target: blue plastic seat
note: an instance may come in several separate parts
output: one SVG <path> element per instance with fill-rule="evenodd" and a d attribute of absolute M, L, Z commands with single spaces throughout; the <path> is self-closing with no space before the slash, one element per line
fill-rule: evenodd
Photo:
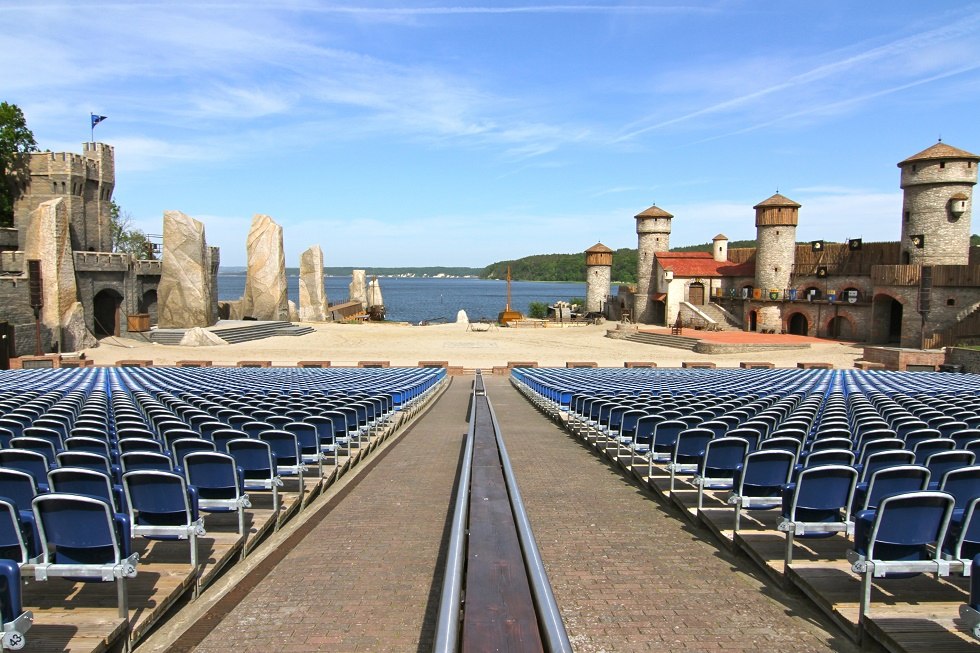
<path fill-rule="evenodd" d="M 197 488 L 188 485 L 183 477 L 175 473 L 155 471 L 135 471 L 124 474 L 123 481 L 133 536 L 140 536 L 150 539 L 175 540 L 188 540 L 190 547 L 190 562 L 196 576 L 198 570 L 197 538 L 206 535 L 203 520 L 199 517 Z"/>
<path fill-rule="evenodd" d="M 880 469 L 871 474 L 868 481 L 859 483 L 855 492 L 852 512 L 856 513 L 863 510 L 875 509 L 884 497 L 894 494 L 927 490 L 931 477 L 929 470 L 923 465 L 897 465 Z"/>
<path fill-rule="evenodd" d="M 105 472 L 82 468 L 62 467 L 48 471 L 49 486 L 52 492 L 88 496 L 105 501 L 111 505 L 115 513 L 123 513 L 127 511 L 121 485 L 113 483 L 112 477 Z"/>
<path fill-rule="evenodd" d="M 972 451 L 952 449 L 954 450 L 940 451 L 929 456 L 925 463 L 931 474 L 930 489 L 939 489 L 946 474 L 950 471 L 974 465 L 976 458 L 976 454 Z"/>
<path fill-rule="evenodd" d="M 244 488 L 247 492 L 258 491 L 270 491 L 273 499 L 273 510 L 277 517 L 277 524 L 280 507 L 279 489 L 283 484 L 277 470 L 277 463 L 276 458 L 269 443 L 258 439 L 247 438 L 231 440 L 227 444 L 227 450 L 242 471 L 242 477 Z"/>
<path fill-rule="evenodd" d="M 743 463 L 737 467 L 733 479 L 733 488 L 728 500 L 729 505 L 733 505 L 735 510 L 735 531 L 739 531 L 741 510 L 773 509 L 782 505 L 782 488 L 790 479 L 795 463 L 795 456 L 790 452 L 782 450 L 758 450 L 747 455 Z"/>
<path fill-rule="evenodd" d="M 727 436 L 722 436 L 711 440 L 706 443 L 703 455 L 699 457 L 697 473 L 693 481 L 698 489 L 698 509 L 703 509 L 703 498 L 705 490 L 732 490 L 735 472 L 738 466 L 742 464 L 749 451 L 749 442 L 742 438 Z"/>
<path fill-rule="evenodd" d="M 20 650 L 27 644 L 26 634 L 33 624 L 33 613 L 22 609 L 21 590 L 21 569 L 15 561 L 0 558 L 0 621 L 2 621 L 2 637 L 0 637 L 0 646 L 4 650 Z"/>
<path fill-rule="evenodd" d="M 667 467 L 670 474 L 670 493 L 674 492 L 676 475 L 693 475 L 697 474 L 700 460 L 704 457 L 706 445 L 715 437 L 714 432 L 709 429 L 695 427 L 683 430 L 677 435 L 670 461 Z"/>
<path fill-rule="evenodd" d="M 862 576 L 862 591 L 859 614 L 862 622 L 869 612 L 873 578 L 904 577 L 921 573 L 933 573 L 938 576 L 949 575 L 949 563 L 942 559 L 942 548 L 954 507 L 954 498 L 946 492 L 925 491 L 898 494 L 884 497 L 876 510 L 863 510 L 855 515 L 854 547 L 847 555 L 853 571 Z"/>
<path fill-rule="evenodd" d="M 170 456 L 161 453 L 150 451 L 134 451 L 120 455 L 120 465 L 123 476 L 128 472 L 140 470 L 174 471 L 173 461 Z"/>
<path fill-rule="evenodd" d="M 197 488 L 199 497 L 199 509 L 204 512 L 238 512 L 238 535 L 244 535 L 244 510 L 252 506 L 244 489 L 241 471 L 232 457 L 226 453 L 216 452 L 191 452 L 184 457 L 184 476 L 188 484 Z"/>
<path fill-rule="evenodd" d="M 40 534 L 42 550 L 40 560 L 33 567 L 35 580 L 45 581 L 52 577 L 64 577 L 74 581 L 91 582 L 115 581 L 117 588 L 119 617 L 128 620 L 128 597 L 126 579 L 136 577 L 139 555 L 131 552 L 130 528 L 129 521 L 125 515 L 113 512 L 111 505 L 104 501 L 79 495 L 53 493 L 36 497 L 32 504 Z"/>
<path fill-rule="evenodd" d="M 5 449 L 0 451 L 0 467 L 24 472 L 33 477 L 39 493 L 45 493 L 49 491 L 47 473 L 51 467 L 43 454 L 32 451 L 20 449 Z"/>
<path fill-rule="evenodd" d="M 791 564 L 793 557 L 793 545 L 795 537 L 826 537 L 842 532 L 849 536 L 853 531 L 853 522 L 851 518 L 851 506 L 858 476 L 857 470 L 848 465 L 825 464 L 802 469 L 794 482 L 783 487 L 782 520 L 777 528 L 786 534 L 785 565 Z"/>

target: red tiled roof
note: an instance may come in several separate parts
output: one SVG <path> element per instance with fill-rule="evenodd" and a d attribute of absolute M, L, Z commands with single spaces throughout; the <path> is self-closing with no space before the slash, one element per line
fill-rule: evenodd
<path fill-rule="evenodd" d="M 748 263 L 736 264 L 729 261 L 719 262 L 714 260 L 713 255 L 708 252 L 657 252 L 656 257 L 662 267 L 666 270 L 672 271 L 676 277 L 750 277 L 755 275 L 755 263 Z"/>

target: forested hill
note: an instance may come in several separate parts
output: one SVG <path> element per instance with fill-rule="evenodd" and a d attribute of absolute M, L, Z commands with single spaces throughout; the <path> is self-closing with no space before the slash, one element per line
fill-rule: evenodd
<path fill-rule="evenodd" d="M 507 266 L 511 266 L 511 277 L 516 280 L 585 282 L 586 270 L 584 252 L 574 254 L 558 254 L 534 255 L 515 260 L 495 262 L 484 269 L 480 276 L 486 278 L 502 279 L 506 277 Z M 636 283 L 637 258 L 638 253 L 636 248 L 621 248 L 613 252 L 613 264 L 611 275 L 613 282 Z M 672 248 L 673 252 L 711 251 L 712 243 Z M 755 247 L 755 240 L 730 241 L 729 247 Z"/>

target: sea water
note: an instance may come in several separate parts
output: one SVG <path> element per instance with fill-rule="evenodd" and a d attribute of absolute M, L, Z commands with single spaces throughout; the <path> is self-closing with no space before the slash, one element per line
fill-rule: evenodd
<path fill-rule="evenodd" d="M 455 321 L 458 310 L 464 310 L 470 320 L 475 321 L 484 318 L 496 319 L 498 313 L 504 310 L 507 300 L 507 281 L 466 278 L 425 278 L 381 277 L 380 283 L 388 320 L 409 322 L 416 324 L 425 321 Z M 511 285 L 511 308 L 528 315 L 530 302 L 543 302 L 549 304 L 559 301 L 585 297 L 585 283 L 513 281 Z M 239 300 L 244 295 L 245 273 L 218 273 L 218 300 L 223 301 Z M 347 300 L 350 277 L 325 277 L 325 286 L 329 302 L 338 303 Z M 290 300 L 298 304 L 298 276 L 290 275 L 287 279 L 288 295 Z"/>

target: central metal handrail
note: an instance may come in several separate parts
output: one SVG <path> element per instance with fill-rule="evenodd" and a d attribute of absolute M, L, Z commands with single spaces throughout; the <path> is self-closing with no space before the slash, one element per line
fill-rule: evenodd
<path fill-rule="evenodd" d="M 469 512 L 469 499 L 474 447 L 477 435 L 477 412 L 482 404 L 488 411 L 499 456 L 510 505 L 532 596 L 542 642 L 549 653 L 571 653 L 572 649 L 537 546 L 495 414 L 484 389 L 482 374 L 478 369 L 470 401 L 469 423 L 454 511 L 433 653 L 454 653 L 459 650 L 460 630 L 465 580 L 465 567 Z"/>

